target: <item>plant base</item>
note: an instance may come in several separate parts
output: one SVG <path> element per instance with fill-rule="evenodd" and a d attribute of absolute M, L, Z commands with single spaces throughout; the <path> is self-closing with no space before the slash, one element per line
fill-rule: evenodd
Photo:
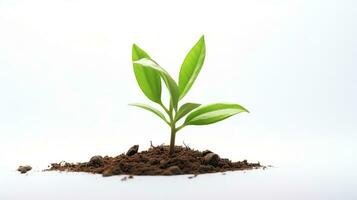
<path fill-rule="evenodd" d="M 200 151 L 191 149 L 187 147 L 175 146 L 173 155 L 169 156 L 169 147 L 164 145 L 149 148 L 147 151 L 137 152 L 138 146 L 136 145 L 130 149 L 127 154 L 122 154 L 115 157 L 104 156 L 106 157 L 96 156 L 92 157 L 89 162 L 79 163 L 74 164 L 63 162 L 51 164 L 51 167 L 45 171 L 59 171 L 82 172 L 101 174 L 104 176 L 121 175 L 162 175 L 199 174 L 230 171 L 255 169 L 262 167 L 259 163 L 248 163 L 246 160 L 237 162 L 231 162 L 230 160 L 222 158 L 208 150 L 202 152 Z"/>

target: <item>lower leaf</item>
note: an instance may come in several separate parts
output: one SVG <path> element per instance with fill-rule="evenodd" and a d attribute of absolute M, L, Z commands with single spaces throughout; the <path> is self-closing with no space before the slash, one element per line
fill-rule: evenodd
<path fill-rule="evenodd" d="M 185 120 L 184 124 L 187 125 L 205 125 L 215 123 L 223 120 L 236 114 L 243 112 L 249 112 L 248 110 L 238 104 L 226 103 L 214 103 L 216 104 L 211 104 L 199 107 L 188 115 Z"/>
<path fill-rule="evenodd" d="M 135 104 L 130 104 L 128 105 L 133 106 L 141 108 L 149 111 L 153 113 L 165 121 L 165 124 L 166 122 L 169 126 L 170 125 L 166 118 L 165 117 L 163 113 L 158 110 L 157 109 L 145 104 L 137 103 L 133 103 Z"/>

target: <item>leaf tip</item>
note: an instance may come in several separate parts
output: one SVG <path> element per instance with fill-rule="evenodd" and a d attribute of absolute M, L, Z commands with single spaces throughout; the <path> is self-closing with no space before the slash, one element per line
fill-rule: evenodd
<path fill-rule="evenodd" d="M 133 52 L 137 53 L 140 49 L 139 46 L 134 43 L 132 45 L 132 52 L 135 53 Z"/>
<path fill-rule="evenodd" d="M 204 35 L 202 35 L 199 40 L 198 43 L 200 43 L 204 46 L 202 47 L 205 48 L 205 39 Z"/>
<path fill-rule="evenodd" d="M 242 107 L 245 112 L 250 113 L 250 111 L 243 107 Z"/>

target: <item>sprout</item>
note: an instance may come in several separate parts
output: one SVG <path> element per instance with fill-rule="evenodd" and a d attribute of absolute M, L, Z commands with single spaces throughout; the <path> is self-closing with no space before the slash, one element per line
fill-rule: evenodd
<path fill-rule="evenodd" d="M 168 120 L 162 112 L 155 108 L 145 104 L 138 103 L 129 105 L 139 107 L 152 112 L 163 120 L 171 129 L 171 134 L 169 154 L 173 153 L 174 149 L 176 133 L 183 128 L 189 125 L 205 125 L 215 123 L 242 112 L 249 112 L 248 110 L 238 104 L 228 103 L 216 103 L 207 105 L 203 105 L 196 103 L 186 103 L 179 107 L 179 103 L 188 92 L 196 79 L 201 69 L 204 62 L 206 50 L 204 38 L 203 35 L 186 56 L 181 67 L 179 75 L 178 83 L 171 77 L 169 73 L 158 64 L 143 50 L 133 43 L 132 52 L 132 58 L 134 71 L 137 82 L 142 91 L 147 98 L 161 106 L 167 115 Z M 161 98 L 162 80 L 167 88 L 170 95 L 170 102 L 168 107 L 162 103 Z M 177 122 L 187 115 L 184 121 L 180 126 L 176 126 Z"/>

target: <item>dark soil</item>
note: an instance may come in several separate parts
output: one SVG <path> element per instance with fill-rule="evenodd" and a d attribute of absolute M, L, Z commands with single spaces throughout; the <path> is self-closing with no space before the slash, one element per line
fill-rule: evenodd
<path fill-rule="evenodd" d="M 168 146 L 152 146 L 146 151 L 138 152 L 138 144 L 129 149 L 127 153 L 112 157 L 93 156 L 88 162 L 74 164 L 65 162 L 53 163 L 47 171 L 60 171 L 83 172 L 102 174 L 103 176 L 122 175 L 163 175 L 198 174 L 219 172 L 254 169 L 262 167 L 259 163 L 248 163 L 245 159 L 244 161 L 232 162 L 227 159 L 221 158 L 216 154 L 208 150 L 202 152 L 200 151 L 191 149 L 187 147 L 175 146 L 175 151 L 170 157 L 168 154 Z"/>

